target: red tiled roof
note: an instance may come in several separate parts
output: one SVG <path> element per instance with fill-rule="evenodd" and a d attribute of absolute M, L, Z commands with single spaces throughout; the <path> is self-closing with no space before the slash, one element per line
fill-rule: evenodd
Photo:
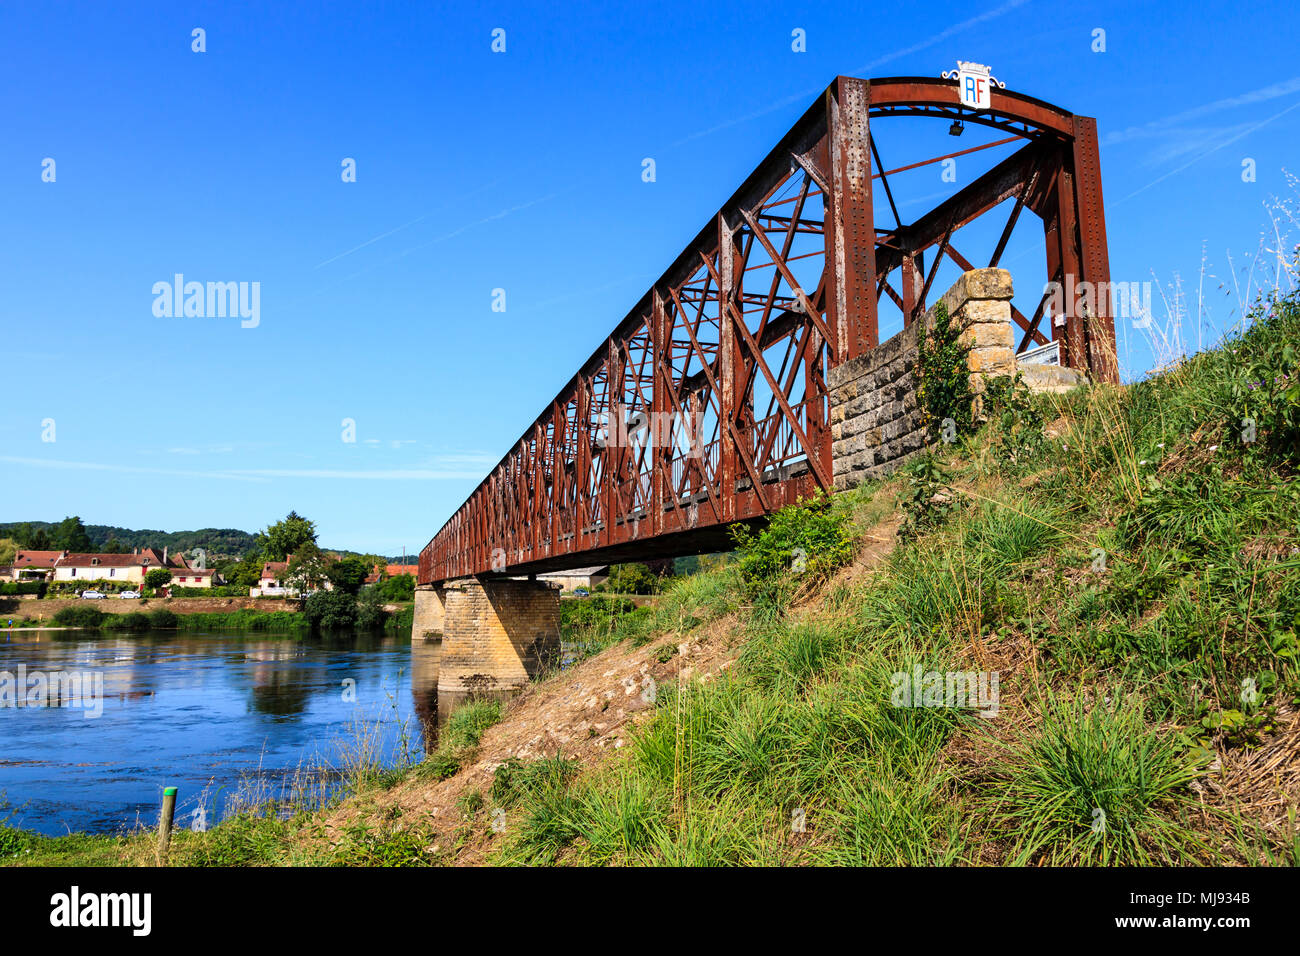
<path fill-rule="evenodd" d="M 53 568 L 62 555 L 62 551 L 30 551 L 18 550 L 15 555 L 13 568 Z"/>
<path fill-rule="evenodd" d="M 280 562 L 266 562 L 264 564 L 261 576 L 262 579 L 278 579 L 288 568 L 289 560 Z"/>
<path fill-rule="evenodd" d="M 58 561 L 58 567 L 135 567 L 139 566 L 164 567 L 159 556 L 149 548 L 147 553 L 133 554 L 83 553 L 69 554 Z"/>

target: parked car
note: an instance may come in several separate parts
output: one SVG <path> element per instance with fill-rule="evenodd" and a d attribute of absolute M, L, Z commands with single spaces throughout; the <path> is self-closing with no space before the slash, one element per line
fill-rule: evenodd
<path fill-rule="evenodd" d="M 121 599 L 137 599 L 141 597 L 141 592 L 131 590 L 127 590 L 119 593 L 118 597 Z"/>
<path fill-rule="evenodd" d="M 590 593 L 588 589 L 581 587 L 574 590 L 574 595 L 579 598 L 584 598 L 589 597 Z"/>
<path fill-rule="evenodd" d="M 80 597 L 83 599 L 103 599 L 107 596 L 99 591 L 91 590 L 86 590 L 81 592 Z"/>

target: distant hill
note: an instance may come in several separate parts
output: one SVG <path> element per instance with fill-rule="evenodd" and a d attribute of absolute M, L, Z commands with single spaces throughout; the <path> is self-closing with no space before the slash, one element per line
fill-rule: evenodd
<path fill-rule="evenodd" d="M 240 559 L 255 547 L 257 534 L 237 529 L 204 528 L 199 530 L 170 532 L 148 529 L 138 530 L 114 526 L 85 524 L 85 529 L 95 549 L 104 549 L 112 539 L 124 550 L 140 547 L 168 548 L 173 552 L 187 552 L 195 548 L 205 549 L 211 561 L 229 558 Z M 0 538 L 11 537 L 15 529 L 26 522 L 33 527 L 51 531 L 58 523 L 39 521 L 23 522 L 0 522 Z M 322 550 L 348 555 L 360 552 L 322 546 Z M 387 557 L 389 563 L 400 563 L 401 555 Z M 407 563 L 414 563 L 419 556 L 407 554 Z"/>
<path fill-rule="evenodd" d="M 168 532 L 148 529 L 138 530 L 120 527 L 88 524 L 84 527 L 94 547 L 98 549 L 105 548 L 112 539 L 123 549 L 151 546 L 159 549 L 166 547 L 174 552 L 202 548 L 212 557 L 240 557 L 252 548 L 256 540 L 256 535 L 242 530 L 209 528 L 192 531 Z M 13 531 L 24 522 L 0 523 L 0 537 L 12 536 Z M 31 527 L 51 531 L 57 523 L 32 521 Z"/>

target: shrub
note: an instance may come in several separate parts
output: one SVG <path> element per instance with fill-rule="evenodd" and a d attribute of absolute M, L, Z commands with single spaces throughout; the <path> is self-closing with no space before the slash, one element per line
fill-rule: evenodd
<path fill-rule="evenodd" d="M 89 628 L 98 628 L 102 624 L 105 614 L 97 608 L 87 606 L 75 605 L 60 609 L 54 616 L 53 621 L 58 625 L 64 627 Z"/>
<path fill-rule="evenodd" d="M 973 397 L 967 360 L 968 348 L 959 343 L 961 329 L 953 324 L 944 302 L 935 305 L 934 329 L 929 330 L 925 321 L 919 322 L 917 336 L 918 355 L 916 368 L 918 383 L 918 398 L 923 411 L 923 425 L 933 439 L 943 432 L 943 419 L 953 419 L 954 435 L 971 431 Z"/>
<path fill-rule="evenodd" d="M 153 568 L 145 574 L 144 583 L 148 588 L 157 589 L 166 586 L 171 579 L 171 571 L 165 568 Z"/>
<path fill-rule="evenodd" d="M 380 595 L 386 602 L 401 602 L 413 600 L 416 581 L 413 575 L 407 574 L 403 574 L 381 580 L 376 586 Z"/>
<path fill-rule="evenodd" d="M 353 628 L 357 622 L 357 602 L 354 596 L 340 590 L 319 590 L 310 594 L 304 603 L 304 613 L 313 630 L 324 631 Z"/>
<path fill-rule="evenodd" d="M 845 514 L 833 510 L 831 500 L 819 492 L 812 498 L 784 508 L 773 514 L 767 526 L 756 534 L 743 525 L 733 526 L 731 532 L 739 553 L 739 569 L 746 591 L 751 597 L 761 601 L 774 601 L 790 589 L 793 575 L 808 583 L 820 581 L 852 558 L 853 540 Z"/>
<path fill-rule="evenodd" d="M 130 612 L 132 613 L 118 615 L 110 614 L 105 615 L 102 625 L 105 629 L 112 630 L 145 631 L 151 626 L 149 616 L 140 612 Z"/>
<path fill-rule="evenodd" d="M 915 457 L 901 469 L 907 480 L 905 490 L 900 496 L 899 505 L 905 517 L 898 531 L 899 541 L 907 541 L 944 523 L 949 515 L 961 508 L 962 498 L 949 484 L 949 475 L 940 462 L 928 452 Z"/>
<path fill-rule="evenodd" d="M 44 582 L 5 582 L 0 584 L 0 595 L 14 595 L 37 594 L 41 593 L 44 588 Z"/>
<path fill-rule="evenodd" d="M 376 587 L 372 586 L 362 589 L 357 599 L 356 606 L 356 615 L 357 627 L 362 630 L 374 631 L 383 629 L 388 615 L 384 608 L 384 602 Z"/>
<path fill-rule="evenodd" d="M 170 610 L 166 608 L 157 608 L 149 612 L 148 616 L 150 626 L 156 628 L 174 628 L 178 626 L 178 616 Z"/>
<path fill-rule="evenodd" d="M 659 579 L 645 564 L 635 563 L 612 565 L 608 577 L 601 589 L 617 594 L 651 594 L 659 589 Z"/>

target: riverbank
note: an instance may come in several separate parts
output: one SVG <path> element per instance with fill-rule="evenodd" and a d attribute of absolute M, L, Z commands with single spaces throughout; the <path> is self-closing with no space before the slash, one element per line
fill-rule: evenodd
<path fill-rule="evenodd" d="M 344 799 L 315 810 L 252 811 L 176 842 L 176 865 L 478 865 L 1300 865 L 1300 537 L 1300 391 L 1292 345 L 1300 336 L 1300 299 L 1272 303 L 1242 336 L 1139 384 L 1032 397 L 1005 380 L 991 382 L 979 406 L 987 421 L 886 479 L 784 510 L 760 533 L 741 537 L 734 562 L 677 581 L 653 608 L 611 609 L 586 625 L 584 659 L 534 683 L 504 709 L 480 702 L 451 715 L 458 728 L 416 766 L 357 768 Z M 148 860 L 149 834 L 102 842 L 43 840 L 7 832 L 12 859 L 35 863 Z"/>
<path fill-rule="evenodd" d="M 152 629 L 199 631 L 216 629 L 295 633 L 312 630 L 311 615 L 297 608 L 297 602 L 288 602 L 278 599 L 245 599 L 197 598 L 145 603 L 121 602 L 135 607 L 112 606 L 105 601 L 87 600 L 49 602 L 61 605 L 47 615 L 0 619 L 0 630 L 16 632 L 48 629 L 47 620 L 59 628 L 131 633 Z M 410 631 L 412 612 L 412 604 L 383 605 L 383 618 L 375 624 L 374 630 Z"/>

